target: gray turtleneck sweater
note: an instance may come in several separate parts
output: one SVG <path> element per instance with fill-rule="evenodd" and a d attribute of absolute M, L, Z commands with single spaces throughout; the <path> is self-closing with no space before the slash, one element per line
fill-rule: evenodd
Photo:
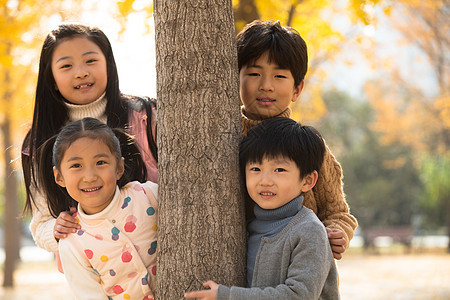
<path fill-rule="evenodd" d="M 338 278 L 336 267 L 325 228 L 311 209 L 302 206 L 303 197 L 298 197 L 280 208 L 272 210 L 264 210 L 257 206 L 255 210 L 256 219 L 249 224 L 248 261 L 248 276 L 251 280 L 251 284 L 248 288 L 219 286 L 217 296 L 218 300 L 227 299 L 256 299 L 260 300 L 269 299 L 339 299 Z"/>
<path fill-rule="evenodd" d="M 299 196 L 286 204 L 276 209 L 264 209 L 256 204 L 254 208 L 255 219 L 249 223 L 247 229 L 249 234 L 247 250 L 247 287 L 251 286 L 252 279 L 256 256 L 263 237 L 267 238 L 271 238 L 277 235 L 291 220 L 302 208 L 303 197 Z"/>

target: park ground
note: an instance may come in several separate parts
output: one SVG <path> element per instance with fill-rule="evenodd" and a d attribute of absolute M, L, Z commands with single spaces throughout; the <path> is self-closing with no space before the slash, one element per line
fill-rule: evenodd
<path fill-rule="evenodd" d="M 391 251 L 387 253 L 378 252 L 364 253 L 360 251 L 350 249 L 341 261 L 337 261 L 340 283 L 341 300 L 377 300 L 381 299 L 398 300 L 450 300 L 450 255 L 443 250 L 422 252 L 413 251 L 412 253 Z M 20 264 L 15 276 L 16 287 L 12 289 L 0 288 L 0 300 L 18 300 L 69 299 L 70 291 L 62 274 L 57 271 L 54 259 L 38 262 L 24 262 Z"/>

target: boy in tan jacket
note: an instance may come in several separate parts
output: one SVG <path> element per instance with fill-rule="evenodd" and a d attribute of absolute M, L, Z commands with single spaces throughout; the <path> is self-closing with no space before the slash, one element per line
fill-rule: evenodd
<path fill-rule="evenodd" d="M 281 26 L 279 22 L 272 22 L 254 21 L 246 26 L 236 37 L 237 43 L 240 84 L 240 95 L 243 105 L 241 109 L 242 117 L 242 133 L 244 137 L 252 127 L 266 119 L 276 117 L 291 117 L 290 103 L 297 100 L 303 88 L 308 61 L 306 44 L 298 32 L 291 28 Z M 323 164 L 316 185 L 312 190 L 305 192 L 303 205 L 311 209 L 318 217 L 326 227 L 334 258 L 340 259 L 347 248 L 357 226 L 357 220 L 350 214 L 343 190 L 341 167 L 327 146 Z"/>

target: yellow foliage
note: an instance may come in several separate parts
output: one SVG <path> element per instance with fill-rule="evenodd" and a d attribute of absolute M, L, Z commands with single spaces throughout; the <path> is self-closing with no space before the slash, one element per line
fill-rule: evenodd
<path fill-rule="evenodd" d="M 135 1 L 136 0 L 120 0 L 122 1 L 118 1 L 117 4 L 118 9 L 121 16 L 124 17 L 128 16 L 130 13 L 136 11 L 133 9 L 133 5 Z"/>
<path fill-rule="evenodd" d="M 433 103 L 429 103 L 421 96 L 419 90 L 411 89 L 407 94 L 403 94 L 380 81 L 366 84 L 365 89 L 366 94 L 369 101 L 376 113 L 376 118 L 371 127 L 375 131 L 382 133 L 381 142 L 386 145 L 397 143 L 408 146 L 420 152 L 426 152 L 435 151 L 440 152 L 445 151 L 445 142 L 442 138 L 441 134 L 443 129 L 441 120 L 437 116 L 439 113 L 434 107 Z M 399 83 L 398 86 L 405 85 Z"/>
<path fill-rule="evenodd" d="M 439 111 L 439 115 L 445 128 L 450 129 L 450 95 L 448 94 L 437 98 L 435 102 L 435 109 Z"/>
<path fill-rule="evenodd" d="M 321 86 L 316 85 L 306 87 L 301 94 L 298 100 L 291 105 L 292 113 L 292 119 L 300 122 L 304 122 L 317 121 L 326 114 L 326 106 L 323 100 L 322 95 L 322 91 Z"/>
<path fill-rule="evenodd" d="M 0 123 L 9 122 L 13 145 L 3 145 L 3 147 L 13 148 L 15 157 L 19 157 L 22 140 L 31 122 L 37 74 L 35 72 L 43 37 L 47 33 L 47 28 L 42 28 L 47 24 L 46 20 L 57 14 L 61 14 L 65 9 L 72 11 L 65 1 L 50 1 L 22 0 L 20 1 L 2 1 L 2 7 L 0 14 Z M 73 1 L 72 5 L 77 6 L 79 1 Z"/>

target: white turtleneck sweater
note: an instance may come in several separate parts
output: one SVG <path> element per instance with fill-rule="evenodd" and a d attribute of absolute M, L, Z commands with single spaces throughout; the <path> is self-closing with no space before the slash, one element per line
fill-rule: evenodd
<path fill-rule="evenodd" d="M 83 105 L 79 105 L 73 104 L 66 102 L 65 103 L 68 109 L 69 117 L 68 123 L 82 119 L 86 117 L 90 117 L 95 118 L 105 123 L 107 122 L 106 107 L 107 103 L 106 92 L 105 92 L 95 101 L 88 104 Z"/>

